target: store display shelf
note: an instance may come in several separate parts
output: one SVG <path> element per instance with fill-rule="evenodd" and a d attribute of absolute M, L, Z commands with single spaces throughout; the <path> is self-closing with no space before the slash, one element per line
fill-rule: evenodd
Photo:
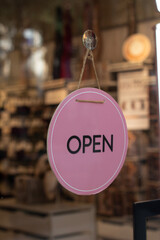
<path fill-rule="evenodd" d="M 149 185 L 153 185 L 159 189 L 156 190 L 159 190 L 160 188 L 160 181 L 159 183 L 160 179 L 160 176 L 158 181 L 158 179 L 156 180 L 149 180 L 148 178 L 147 184 Z"/>
<path fill-rule="evenodd" d="M 9 85 L 8 87 L 8 84 L 4 84 L 1 88 L 1 90 L 5 90 L 5 92 L 10 93 L 14 93 L 12 92 L 16 93 L 26 90 L 27 86 L 25 83 L 21 83 L 23 84 L 19 84 Z"/>
<path fill-rule="evenodd" d="M 131 156 L 127 155 L 126 160 L 126 161 L 131 162 L 137 162 L 145 160 L 137 155 L 135 156 Z"/>
<path fill-rule="evenodd" d="M 87 80 L 82 80 L 80 87 L 82 88 L 85 87 L 94 87 L 98 88 L 97 83 L 95 79 L 89 79 Z M 102 90 L 105 88 L 111 87 L 115 87 L 117 86 L 117 82 L 116 81 L 100 80 L 100 86 Z M 75 82 L 69 82 L 66 87 L 67 87 L 68 91 L 70 92 L 76 90 L 78 87 L 78 81 L 73 81 Z"/>
<path fill-rule="evenodd" d="M 2 228 L 1 230 L 0 228 L 0 239 L 11 240 L 55 240 L 54 236 L 53 238 L 46 238 L 39 236 L 41 237 L 34 236 L 36 235 L 26 233 L 19 231 L 8 230 L 8 231 Z M 84 233 L 80 234 L 76 234 L 63 237 L 63 236 L 57 239 L 62 240 L 90 240 L 90 235 L 87 233 Z"/>
<path fill-rule="evenodd" d="M 144 69 L 145 65 L 146 66 L 148 67 L 146 68 L 153 69 L 153 64 L 154 64 L 152 59 L 149 59 L 144 62 L 123 62 L 108 64 L 107 68 L 109 72 L 116 72 L 120 73 L 118 72 L 128 71 L 139 70 Z"/>
<path fill-rule="evenodd" d="M 82 80 L 80 86 L 80 88 L 89 87 L 97 87 L 97 84 L 95 79 L 89 79 L 85 80 Z M 74 91 L 74 90 L 78 89 L 78 81 L 71 81 L 73 82 L 69 82 L 66 87 L 67 87 L 68 92 Z"/>
<path fill-rule="evenodd" d="M 52 89 L 61 88 L 65 87 L 67 80 L 68 79 L 61 78 L 60 79 L 50 80 L 45 81 L 43 84 L 43 89 L 46 90 Z"/>
<path fill-rule="evenodd" d="M 159 151 L 159 147 L 153 147 L 155 146 L 151 147 L 148 147 L 147 150 L 148 153 L 158 153 Z"/>
<path fill-rule="evenodd" d="M 33 175 L 34 173 L 34 168 L 30 169 L 32 168 L 28 169 L 18 169 L 13 168 L 6 170 L 1 170 L 0 168 L 0 174 L 4 175 L 8 175 L 12 176 L 24 174 L 25 176 L 25 174 L 29 175 Z"/>
<path fill-rule="evenodd" d="M 117 81 L 116 80 L 114 81 L 115 80 L 111 80 L 106 82 L 102 81 L 101 84 L 101 86 L 102 88 L 107 86 L 108 87 L 117 87 Z"/>
<path fill-rule="evenodd" d="M 38 239 L 47 239 L 45 240 L 54 239 L 72 239 L 74 240 L 79 239 L 96 240 L 95 219 L 95 210 L 93 205 L 89 204 L 84 204 L 70 203 L 64 202 L 58 204 L 54 203 L 30 205 L 22 204 L 15 201 L 15 199 L 8 200 L 0 200 L 0 215 L 1 213 L 0 226 L 1 228 L 9 230 L 18 231 L 24 234 L 27 233 L 32 235 Z M 85 237 L 88 236 L 88 238 Z"/>
<path fill-rule="evenodd" d="M 66 88 L 64 86 L 63 88 L 55 89 L 51 89 L 47 91 L 45 91 L 44 96 L 44 104 L 47 105 L 58 105 L 68 94 L 68 92 Z"/>

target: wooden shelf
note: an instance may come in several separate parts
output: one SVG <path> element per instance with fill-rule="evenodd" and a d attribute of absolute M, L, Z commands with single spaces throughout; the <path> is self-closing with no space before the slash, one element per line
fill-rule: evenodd
<path fill-rule="evenodd" d="M 61 88 L 65 87 L 66 81 L 66 79 L 62 78 L 61 79 L 51 80 L 45 81 L 43 85 L 43 89 L 45 90 L 54 89 Z"/>
<path fill-rule="evenodd" d="M 148 69 L 152 69 L 154 64 L 152 59 L 149 59 L 144 62 L 123 62 L 108 64 L 107 68 L 109 72 L 114 72 L 116 73 L 128 71 L 139 70 L 144 69 L 144 67 L 147 67 Z"/>
<path fill-rule="evenodd" d="M 0 227 L 7 230 L 18 231 L 24 234 L 29 234 L 34 236 L 36 240 L 44 238 L 47 240 L 52 240 L 56 239 L 65 240 L 71 239 L 72 240 L 96 240 L 95 223 L 95 210 L 93 205 L 87 204 L 81 204 L 64 202 L 58 204 L 54 203 L 30 205 L 22 204 L 16 202 L 15 199 L 11 199 L 7 200 L 0 200 L 0 213 L 1 217 L 0 222 Z"/>

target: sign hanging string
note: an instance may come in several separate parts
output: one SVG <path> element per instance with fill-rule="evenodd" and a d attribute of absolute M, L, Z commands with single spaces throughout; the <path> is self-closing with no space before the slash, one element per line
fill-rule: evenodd
<path fill-rule="evenodd" d="M 84 71 L 86 63 L 87 58 L 91 60 L 92 62 L 93 67 L 97 83 L 99 89 L 100 89 L 100 85 L 96 70 L 94 59 L 93 53 L 92 50 L 88 49 L 87 50 L 85 56 L 83 60 L 82 70 L 81 71 L 80 75 L 77 89 L 81 88 L 80 87 L 80 83 L 81 85 L 82 78 Z"/>

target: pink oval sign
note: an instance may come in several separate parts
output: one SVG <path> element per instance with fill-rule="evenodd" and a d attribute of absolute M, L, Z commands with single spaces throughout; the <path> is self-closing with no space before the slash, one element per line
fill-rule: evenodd
<path fill-rule="evenodd" d="M 112 183 L 119 173 L 124 163 L 128 144 L 128 137 L 126 123 L 122 112 L 117 103 L 109 94 L 101 90 L 93 88 L 82 88 L 71 93 L 60 103 L 51 120 L 48 132 L 47 147 L 48 155 L 51 167 L 58 180 L 64 187 L 70 191 L 80 195 L 86 195 L 95 194 L 105 189 Z"/>

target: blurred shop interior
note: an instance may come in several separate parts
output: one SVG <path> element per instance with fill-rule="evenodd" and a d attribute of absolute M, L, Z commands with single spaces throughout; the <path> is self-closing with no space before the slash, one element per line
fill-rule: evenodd
<path fill-rule="evenodd" d="M 156 52 L 160 31 L 160 14 L 157 9 L 155 0 L 63 0 L 0 0 L 0 217 L 0 239 L 13 240 L 56 240 L 133 240 L 132 213 L 132 206 L 134 202 L 160 198 L 160 183 L 159 140 L 158 97 L 157 70 Z M 78 81 L 82 66 L 85 49 L 82 42 L 82 34 L 88 29 L 92 29 L 98 37 L 98 46 L 93 52 L 95 59 L 96 68 L 102 90 L 106 91 L 119 103 L 127 122 L 129 142 L 127 155 L 125 163 L 117 179 L 104 191 L 96 195 L 86 196 L 79 196 L 64 189 L 57 181 L 49 166 L 46 150 L 47 129 L 52 116 L 57 106 L 68 94 L 77 89 Z M 93 69 L 91 61 L 87 60 L 81 87 L 97 87 Z M 160 221 L 148 221 L 148 239 L 160 239 Z"/>

